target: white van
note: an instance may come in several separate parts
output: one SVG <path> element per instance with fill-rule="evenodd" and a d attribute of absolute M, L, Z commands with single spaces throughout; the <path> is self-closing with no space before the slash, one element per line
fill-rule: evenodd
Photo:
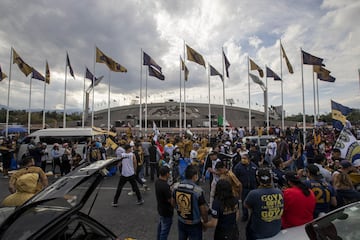
<path fill-rule="evenodd" d="M 53 160 L 50 153 L 52 148 L 53 148 L 53 144 L 57 143 L 61 146 L 65 143 L 72 143 L 77 145 L 76 152 L 83 155 L 83 148 L 86 144 L 89 139 L 95 139 L 95 137 L 99 137 L 104 138 L 104 132 L 98 131 L 91 128 L 50 128 L 48 129 L 44 129 L 36 131 L 25 137 L 20 144 L 19 150 L 17 156 L 17 160 L 19 161 L 25 157 L 28 151 L 28 146 L 30 142 L 37 143 L 39 142 L 47 144 L 47 148 L 49 153 L 49 160 Z M 61 151 L 65 149 L 60 148 Z"/>

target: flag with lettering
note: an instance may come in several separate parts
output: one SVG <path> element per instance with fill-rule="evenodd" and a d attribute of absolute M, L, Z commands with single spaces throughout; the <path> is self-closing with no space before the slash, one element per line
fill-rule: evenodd
<path fill-rule="evenodd" d="M 34 68 L 33 69 L 32 74 L 32 78 L 35 79 L 42 81 L 45 81 L 45 77 L 39 72 Z"/>
<path fill-rule="evenodd" d="M 224 52 L 223 50 L 224 63 L 225 65 L 226 75 L 228 79 L 229 77 L 229 69 L 230 65 L 231 65 Z"/>
<path fill-rule="evenodd" d="M 23 60 L 14 49 L 12 49 L 13 53 L 13 64 L 15 64 L 16 63 L 21 71 L 23 72 L 25 76 L 28 76 L 31 72 L 32 74 L 32 67 L 23 61 Z"/>
<path fill-rule="evenodd" d="M 160 72 L 162 71 L 160 66 L 150 57 L 147 53 L 143 52 L 143 65 L 153 66 L 155 68 Z"/>
<path fill-rule="evenodd" d="M 190 61 L 192 61 L 199 64 L 199 65 L 203 65 L 206 69 L 205 61 L 202 55 L 200 54 L 192 48 L 187 45 L 186 44 L 187 55 L 187 59 Z"/>
<path fill-rule="evenodd" d="M 222 74 L 219 73 L 213 66 L 209 64 L 210 68 L 210 76 L 214 76 L 218 75 L 221 79 L 223 82 L 223 78 Z"/>
<path fill-rule="evenodd" d="M 341 153 L 341 158 L 345 159 L 349 161 L 354 164 L 355 164 L 359 163 L 360 159 L 360 144 L 352 132 L 350 128 L 344 127 L 340 133 L 338 138 L 333 147 L 339 149 Z M 354 180 L 359 181 L 355 178 L 358 178 L 357 174 L 351 174 L 349 175 L 351 179 L 354 178 Z"/>
<path fill-rule="evenodd" d="M 250 70 L 257 70 L 259 73 L 260 77 L 263 77 L 264 76 L 264 72 L 263 72 L 262 68 L 259 67 L 253 60 L 249 58 L 250 66 Z"/>
<path fill-rule="evenodd" d="M 148 66 L 149 74 L 149 76 L 152 76 L 158 78 L 160 80 L 165 80 L 165 76 L 155 68 L 151 66 Z"/>
<path fill-rule="evenodd" d="M 50 71 L 49 66 L 47 60 L 46 63 L 46 69 L 45 76 L 45 80 L 47 84 L 50 84 Z"/>
<path fill-rule="evenodd" d="M 181 64 L 181 68 L 183 72 L 184 70 L 184 74 L 185 78 L 184 78 L 186 82 L 188 79 L 189 71 L 182 58 L 180 56 Z"/>
<path fill-rule="evenodd" d="M 96 47 L 96 62 L 99 63 L 105 63 L 111 71 L 118 72 L 127 72 L 127 69 L 115 61 L 111 58 L 104 54 L 100 49 Z"/>
<path fill-rule="evenodd" d="M 312 55 L 302 50 L 301 49 L 302 53 L 303 64 L 313 65 L 326 66 L 323 63 L 323 59 Z"/>
<path fill-rule="evenodd" d="M 343 130 L 342 129 L 346 124 L 347 120 L 346 116 L 352 112 L 352 109 L 348 107 L 336 102 L 332 100 L 331 101 L 332 116 L 333 122 L 333 127 L 339 130 Z"/>
<path fill-rule="evenodd" d="M 283 47 L 281 43 L 280 44 L 282 55 L 285 60 L 289 73 L 293 74 L 294 73 L 293 68 L 289 60 Z"/>
<path fill-rule="evenodd" d="M 271 77 L 275 79 L 273 80 L 277 80 L 281 81 L 281 79 L 273 70 L 268 67 L 266 67 L 266 77 Z"/>

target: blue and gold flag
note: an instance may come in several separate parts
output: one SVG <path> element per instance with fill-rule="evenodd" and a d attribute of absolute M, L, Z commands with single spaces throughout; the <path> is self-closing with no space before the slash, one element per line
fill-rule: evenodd
<path fill-rule="evenodd" d="M 346 124 L 347 120 L 346 116 L 353 111 L 352 110 L 352 109 L 343 105 L 340 104 L 332 100 L 331 101 L 332 116 L 333 122 L 333 127 L 337 129 L 338 130 L 342 130 L 342 129 Z"/>
<path fill-rule="evenodd" d="M 32 74 L 32 67 L 23 61 L 23 60 L 14 49 L 12 49 L 13 53 L 13 64 L 15 64 L 16 63 L 21 71 L 23 72 L 25 76 L 28 76 L 31 72 Z"/>
<path fill-rule="evenodd" d="M 149 76 L 152 76 L 158 78 L 160 80 L 165 80 L 165 76 L 155 68 L 151 66 L 148 66 L 149 72 Z"/>
<path fill-rule="evenodd" d="M 316 74 L 317 72 L 317 78 L 320 80 L 330 82 L 335 82 L 336 79 L 332 76 L 330 74 L 331 72 L 323 67 L 318 65 L 314 65 L 313 68 L 313 70 Z"/>
<path fill-rule="evenodd" d="M 85 78 L 92 80 L 93 80 L 94 76 L 86 66 L 86 71 Z M 94 86 L 96 86 L 98 85 L 103 78 L 103 76 L 102 76 L 98 78 L 95 77 L 94 82 Z M 93 85 L 93 83 L 91 83 L 90 87 L 92 87 Z"/>
<path fill-rule="evenodd" d="M 303 65 L 304 64 L 313 65 L 326 66 L 323 63 L 323 59 L 312 55 L 302 50 Z"/>
<path fill-rule="evenodd" d="M 32 78 L 35 79 L 42 81 L 45 81 L 45 77 L 39 72 L 34 68 L 32 70 Z"/>
<path fill-rule="evenodd" d="M 70 75 L 74 78 L 75 78 L 74 72 L 72 66 L 71 67 L 69 56 L 67 52 L 67 65 L 69 68 Z"/>
<path fill-rule="evenodd" d="M 223 82 L 223 78 L 222 74 L 219 73 L 213 66 L 209 64 L 210 68 L 210 76 L 214 76 L 218 75 L 221 79 Z"/>
<path fill-rule="evenodd" d="M 143 65 L 153 66 L 155 68 L 160 72 L 162 72 L 161 68 L 149 55 L 144 52 L 143 53 Z"/>
<path fill-rule="evenodd" d="M 230 65 L 231 65 L 224 52 L 223 50 L 224 63 L 225 65 L 226 75 L 228 79 L 229 77 L 229 70 L 228 72 Z"/>
<path fill-rule="evenodd" d="M 281 78 L 272 70 L 268 67 L 266 67 L 266 76 L 268 77 L 272 77 L 275 79 L 273 80 L 277 80 L 281 81 Z"/>

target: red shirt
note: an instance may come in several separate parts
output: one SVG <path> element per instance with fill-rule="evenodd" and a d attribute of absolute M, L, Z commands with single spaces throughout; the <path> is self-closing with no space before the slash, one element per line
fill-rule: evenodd
<path fill-rule="evenodd" d="M 310 196 L 305 196 L 299 187 L 292 187 L 287 189 L 283 191 L 284 197 L 284 211 L 282 217 L 282 228 L 287 228 L 302 225 L 309 222 L 313 219 L 313 215 L 316 203 L 315 194 L 310 190 Z"/>

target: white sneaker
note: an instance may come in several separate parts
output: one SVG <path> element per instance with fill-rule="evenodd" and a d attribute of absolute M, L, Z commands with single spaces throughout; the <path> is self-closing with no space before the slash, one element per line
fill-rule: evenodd
<path fill-rule="evenodd" d="M 145 178 L 141 178 L 142 182 L 144 182 L 145 184 L 146 180 Z"/>
<path fill-rule="evenodd" d="M 129 197 L 130 196 L 135 195 L 135 192 L 133 191 L 129 191 L 131 192 L 128 192 Z"/>

